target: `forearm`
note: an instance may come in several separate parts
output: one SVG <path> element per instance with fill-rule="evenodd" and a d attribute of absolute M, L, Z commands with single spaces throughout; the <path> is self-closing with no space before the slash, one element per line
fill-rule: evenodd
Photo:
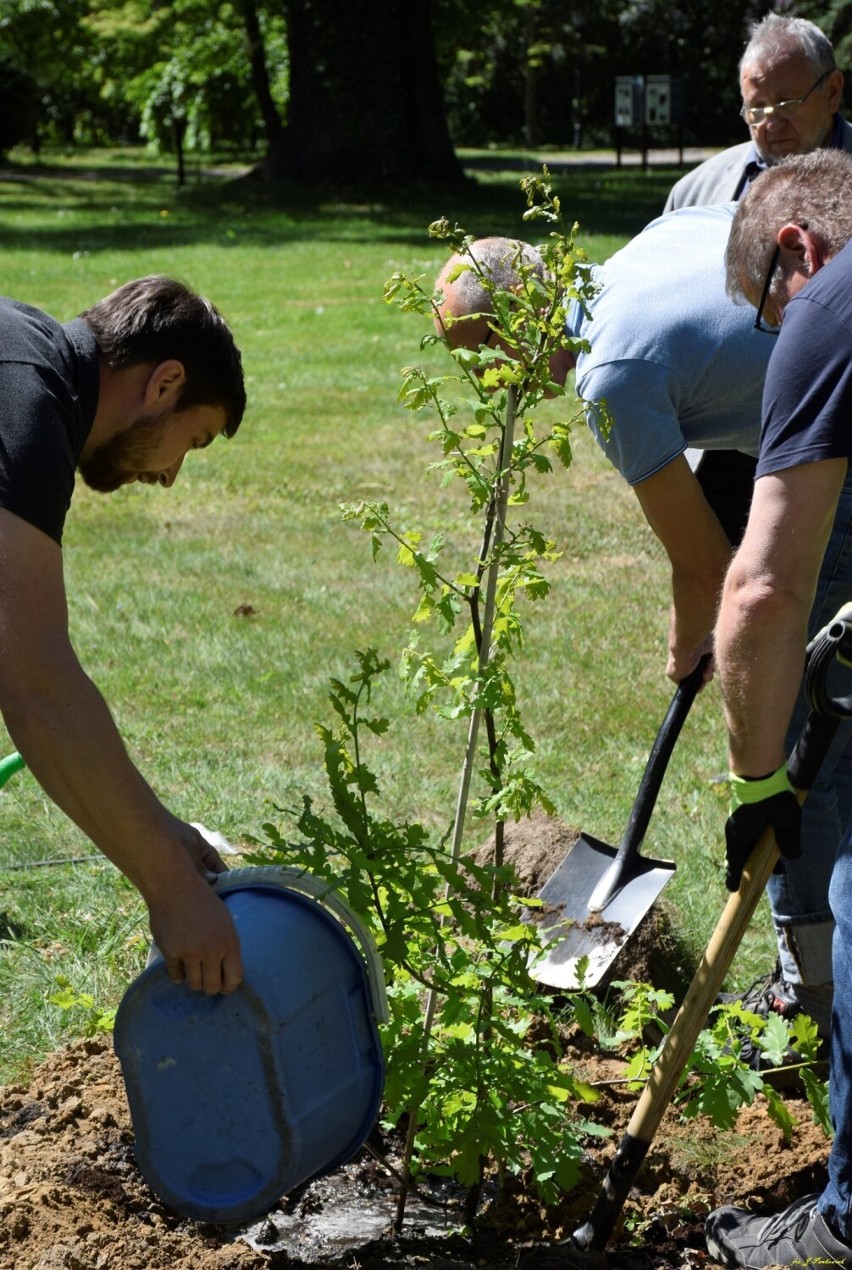
<path fill-rule="evenodd" d="M 209 993 L 234 991 L 242 976 L 239 942 L 233 920 L 205 879 L 225 868 L 217 853 L 191 825 L 179 819 L 164 807 L 130 760 L 102 695 L 84 672 L 69 641 L 60 551 L 56 544 L 22 520 L 0 508 L 0 707 L 11 737 L 44 790 L 141 892 L 149 911 L 151 929 L 172 978 Z"/>
<path fill-rule="evenodd" d="M 830 460 L 788 468 L 757 480 L 746 534 L 727 575 L 716 631 L 717 667 L 722 688 L 728 725 L 731 769 L 738 774 L 760 777 L 778 768 L 785 760 L 786 735 L 803 674 L 810 611 L 847 467 L 845 460 Z"/>
<path fill-rule="evenodd" d="M 785 741 L 803 671 L 809 605 L 794 593 L 781 593 L 745 576 L 734 566 L 726 582 L 715 635 L 716 657 L 729 735 L 729 761 L 731 770 L 742 775 L 763 776 L 775 770 L 786 760 Z"/>
<path fill-rule="evenodd" d="M 678 681 L 692 671 L 703 653 L 709 651 L 721 588 L 731 555 L 730 543 L 684 458 L 680 456 L 649 479 L 636 485 L 634 489 L 649 525 L 665 549 L 671 565 L 672 606 L 670 625 L 668 674 Z"/>
<path fill-rule="evenodd" d="M 725 550 L 700 563 L 700 568 L 684 568 L 673 564 L 671 577 L 672 597 L 669 632 L 669 675 L 678 681 L 691 671 L 702 653 L 712 651 L 714 628 L 730 553 Z"/>

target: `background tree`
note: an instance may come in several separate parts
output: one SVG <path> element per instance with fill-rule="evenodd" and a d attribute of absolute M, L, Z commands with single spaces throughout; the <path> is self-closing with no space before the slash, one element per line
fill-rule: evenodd
<path fill-rule="evenodd" d="M 90 0 L 92 10 L 89 23 L 111 55 L 104 61 L 100 92 L 108 99 L 122 98 L 134 109 L 140 135 L 156 149 L 176 153 L 179 181 L 184 179 L 186 151 L 205 152 L 230 146 L 249 151 L 263 134 L 244 29 L 244 5 L 213 0 L 178 0 L 157 6 L 130 0 L 117 7 L 108 0 Z M 268 76 L 277 87 L 285 64 L 283 24 L 256 14 L 257 29 L 263 44 Z"/>
<path fill-rule="evenodd" d="M 719 0 L 709 7 L 701 0 L 631 0 L 620 8 L 614 67 L 617 74 L 667 74 L 682 77 L 685 97 L 685 138 L 707 144 L 724 144 L 747 139 L 747 133 L 738 113 L 741 105 L 737 67 L 747 36 L 749 23 L 762 17 L 775 6 L 750 0 Z"/>
<path fill-rule="evenodd" d="M 486 7 L 469 0 L 413 0 L 391 5 L 382 0 L 239 0 L 1 0 L 0 53 L 34 76 L 40 102 L 36 136 L 81 143 L 148 141 L 157 148 L 175 150 L 182 169 L 184 152 L 231 146 L 249 154 L 260 141 L 266 149 L 259 172 L 304 183 L 334 182 L 377 189 L 400 181 L 438 183 L 463 179 L 453 147 L 511 143 L 529 148 L 613 146 L 614 81 L 617 75 L 671 74 L 684 80 L 686 117 L 681 137 L 674 128 L 658 129 L 649 143 L 729 144 L 746 136 L 738 112 L 737 66 L 749 23 L 769 11 L 769 0 L 719 0 L 708 8 L 704 0 L 495 0 Z M 841 68 L 852 61 L 852 0 L 796 0 L 783 8 L 817 20 L 835 43 Z"/>
<path fill-rule="evenodd" d="M 21 142 L 30 141 L 35 133 L 38 115 L 38 87 L 34 78 L 13 62 L 0 57 L 0 159 L 13 146 Z"/>
<path fill-rule="evenodd" d="M 462 172 L 451 143 L 442 103 L 431 21 L 431 0 L 409 0 L 404 4 L 388 5 L 385 0 L 352 0 L 344 9 L 334 0 L 279 0 L 286 25 L 290 72 L 286 123 L 263 168 L 268 175 L 312 182 L 332 181 L 377 188 L 403 179 L 442 182 L 462 180 Z"/>
<path fill-rule="evenodd" d="M 34 81 L 36 94 L 36 118 L 29 139 L 37 150 L 41 136 L 52 133 L 62 140 L 73 143 L 77 119 L 86 119 L 97 131 L 100 121 L 98 117 L 99 95 L 94 73 L 99 54 L 89 35 L 84 22 L 89 8 L 88 0 L 3 0 L 0 10 L 0 53 Z"/>
<path fill-rule="evenodd" d="M 608 64 L 619 0 L 576 0 L 567 6 L 563 0 L 503 0 L 489 7 L 486 13 L 469 0 L 438 0 L 438 55 L 452 133 L 457 144 L 482 145 L 500 141 L 533 147 L 540 144 L 580 144 L 586 132 L 593 133 L 589 115 L 599 109 L 601 86 L 609 108 L 612 97 Z"/>
<path fill-rule="evenodd" d="M 469 0 L 439 0 L 438 53 L 453 138 L 456 144 L 481 145 L 492 143 L 569 146 L 613 144 L 614 82 L 617 75 L 669 74 L 683 78 L 686 108 L 684 139 L 707 144 L 727 144 L 745 136 L 738 112 L 737 68 L 749 20 L 762 16 L 772 6 L 752 0 L 721 0 L 709 8 L 700 0 L 551 0 L 499 0 L 484 14 Z M 670 128 L 654 139 L 671 143 L 677 134 Z"/>
<path fill-rule="evenodd" d="M 265 30 L 269 30 L 269 23 L 264 22 L 262 13 L 255 0 L 237 0 L 244 27 L 252 87 L 262 119 L 268 148 L 273 149 L 282 142 L 283 123 L 276 101 L 275 89 L 271 72 Z M 286 41 L 282 23 L 279 59 L 279 80 L 281 69 L 287 65 L 286 53 L 281 57 Z M 281 83 L 282 97 L 287 85 Z"/>
<path fill-rule="evenodd" d="M 838 64 L 843 69 L 852 68 L 852 0 L 802 0 L 795 6 L 796 13 L 813 21 L 825 31 L 834 46 Z"/>

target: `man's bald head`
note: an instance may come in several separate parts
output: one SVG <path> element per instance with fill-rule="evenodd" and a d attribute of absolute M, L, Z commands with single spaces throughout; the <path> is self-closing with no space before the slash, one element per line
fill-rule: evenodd
<path fill-rule="evenodd" d="M 475 350 L 488 341 L 491 333 L 489 323 L 494 316 L 493 292 L 517 290 L 522 283 L 522 274 L 531 270 L 534 276 L 544 279 L 546 270 L 538 250 L 526 243 L 504 237 L 489 237 L 474 241 L 466 253 L 452 255 L 436 279 L 435 290 L 443 295 L 436 305 L 435 325 L 438 333 L 445 336 L 453 347 L 463 347 Z"/>

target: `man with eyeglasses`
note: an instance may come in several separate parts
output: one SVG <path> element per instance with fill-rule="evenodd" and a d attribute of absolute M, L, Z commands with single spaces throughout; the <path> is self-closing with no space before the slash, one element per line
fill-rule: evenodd
<path fill-rule="evenodd" d="M 841 153 L 822 150 L 783 161 L 752 186 L 736 210 L 727 252 L 728 290 L 762 309 L 765 320 L 780 326 L 767 372 L 756 483 L 746 533 L 726 577 L 716 630 L 716 652 L 728 723 L 731 770 L 751 794 L 747 820 L 736 832 L 739 862 L 766 826 L 781 827 L 795 853 L 794 800 L 786 774 L 786 730 L 802 671 L 812 597 L 827 583 L 837 591 L 838 605 L 852 600 L 852 495 L 849 476 L 852 441 L 852 159 Z M 820 1195 L 807 1195 L 773 1218 L 734 1208 L 720 1208 L 707 1219 L 707 1243 L 712 1256 L 731 1267 L 828 1264 L 852 1267 L 852 832 L 852 819 L 825 841 L 834 859 L 828 898 L 836 923 L 833 947 L 835 998 L 831 1029 L 830 1104 L 835 1136 L 829 1157 L 827 1186 Z"/>
<path fill-rule="evenodd" d="M 750 140 L 712 157 L 677 182 L 669 194 L 665 210 L 740 199 L 760 175 L 785 156 L 809 153 L 823 147 L 852 153 L 852 127 L 838 113 L 844 83 L 830 41 L 818 27 L 805 19 L 772 13 L 750 27 L 750 37 L 740 61 L 741 115 L 750 131 Z M 776 966 L 757 978 L 741 998 L 745 1007 L 764 1017 L 775 1012 L 790 1019 L 803 1010 L 817 1020 L 822 1035 L 829 1033 L 832 992 L 830 973 L 832 923 L 828 909 L 827 888 L 832 863 L 829 843 L 820 869 L 813 873 L 813 854 L 809 864 L 790 864 L 788 874 L 771 878 L 768 891 L 778 942 Z M 754 478 L 754 457 L 738 452 L 718 451 L 688 454 L 705 495 L 734 543 L 738 543 L 747 519 Z M 822 824 L 818 795 L 806 810 L 806 823 Z M 745 1041 L 746 1054 L 756 1067 L 762 1062 L 757 1048 Z M 852 802 L 852 769 L 845 781 L 838 779 Z M 759 313 L 758 329 L 768 329 Z"/>
<path fill-rule="evenodd" d="M 738 200 L 758 175 L 786 155 L 807 153 L 822 147 L 852 151 L 852 127 L 838 114 L 843 88 L 843 74 L 837 69 L 832 45 L 822 31 L 808 20 L 771 14 L 753 26 L 740 63 L 741 114 L 751 133 L 750 140 L 713 156 L 680 179 L 670 191 L 664 210 Z"/>

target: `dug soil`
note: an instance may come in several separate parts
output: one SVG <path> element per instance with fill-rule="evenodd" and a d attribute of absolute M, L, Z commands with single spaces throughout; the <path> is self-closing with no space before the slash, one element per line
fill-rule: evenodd
<path fill-rule="evenodd" d="M 120 1070 L 109 1038 L 79 1040 L 49 1057 L 27 1082 L 0 1089 L 0 1270 L 274 1270 L 327 1267 L 343 1270 L 448 1270 L 611 1266 L 612 1270 L 687 1270 L 714 1266 L 704 1248 L 703 1221 L 708 1209 L 725 1202 L 770 1212 L 823 1185 L 828 1143 L 803 1099 L 787 1095 L 796 1126 L 789 1143 L 768 1116 L 761 1097 L 740 1113 L 734 1129 L 723 1133 L 700 1121 L 683 1122 L 670 1109 L 647 1157 L 605 1255 L 573 1257 L 557 1245 L 588 1217 L 614 1149 L 637 1100 L 623 1083 L 624 1055 L 599 1052 L 585 1036 L 566 1034 L 567 1058 L 579 1076 L 598 1087 L 601 1099 L 592 1118 L 614 1130 L 611 1139 L 589 1139 L 581 1184 L 558 1205 L 543 1207 L 520 1178 L 499 1196 L 485 1186 L 473 1235 L 464 1234 L 464 1196 L 435 1179 L 409 1200 L 401 1233 L 394 1233 L 397 1185 L 392 1173 L 399 1145 L 376 1134 L 356 1158 L 333 1175 L 303 1187 L 250 1229 L 200 1225 L 171 1212 L 148 1187 L 134 1164 L 132 1132 Z M 532 889 L 565 854 L 568 831 L 548 821 L 534 826 L 511 848 Z M 666 941 L 652 924 L 644 939 L 645 955 L 657 958 Z M 645 966 L 620 966 L 620 977 L 644 977 Z M 643 956 L 640 938 L 631 955 Z"/>

